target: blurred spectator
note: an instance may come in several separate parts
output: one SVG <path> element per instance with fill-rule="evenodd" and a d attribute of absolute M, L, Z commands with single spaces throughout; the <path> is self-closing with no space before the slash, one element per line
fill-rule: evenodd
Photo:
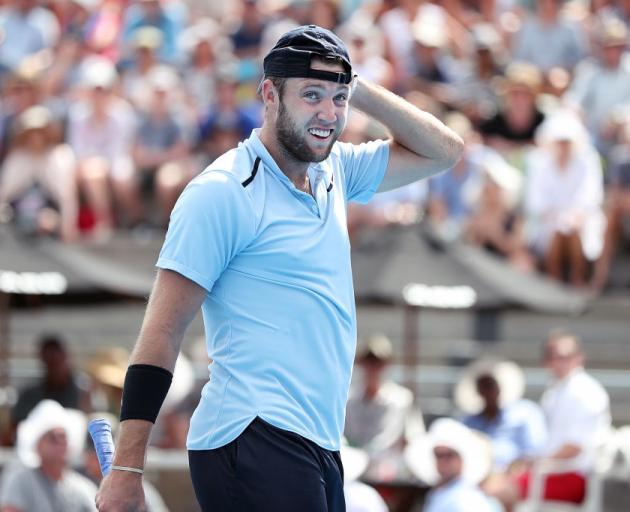
<path fill-rule="evenodd" d="M 91 403 L 87 382 L 72 367 L 65 343 L 58 335 L 44 335 L 39 342 L 39 357 L 44 367 L 44 375 L 38 382 L 20 391 L 17 402 L 12 411 L 12 423 L 17 425 L 27 417 L 30 413 L 42 400 L 47 399 L 53 400 L 67 408 L 78 409 L 85 411 L 90 411 Z"/>
<path fill-rule="evenodd" d="M 546 426 L 543 412 L 537 404 L 522 398 L 525 390 L 525 378 L 522 369 L 513 362 L 486 358 L 472 363 L 464 372 L 455 390 L 455 400 L 459 409 L 468 414 L 461 420 L 465 425 L 488 436 L 492 444 L 493 458 L 493 470 L 501 472 L 506 471 L 510 466 L 518 461 L 537 456 L 546 441 Z"/>
<path fill-rule="evenodd" d="M 381 480 L 392 480 L 395 476 L 397 460 L 402 453 L 402 448 L 405 442 L 408 428 L 414 428 L 423 433 L 424 425 L 420 415 L 412 415 L 413 395 L 410 390 L 386 379 L 384 375 L 391 361 L 392 351 L 391 342 L 383 335 L 373 335 L 368 339 L 366 348 L 359 354 L 356 363 L 361 370 L 361 383 L 350 392 L 346 408 L 346 417 L 344 434 L 350 445 L 367 451 L 373 464 L 369 472 Z"/>
<path fill-rule="evenodd" d="M 252 71 L 257 74 L 259 65 L 257 62 L 260 44 L 261 46 L 264 31 L 267 25 L 267 20 L 259 1 L 255 0 L 239 0 L 240 8 L 237 17 L 239 21 L 237 26 L 231 32 L 229 36 L 233 45 L 236 57 L 241 60 L 241 65 L 243 69 L 248 68 L 250 72 L 240 73 L 241 79 L 251 79 Z"/>
<path fill-rule="evenodd" d="M 138 194 L 138 186 L 131 151 L 136 124 L 135 114 L 126 101 L 114 95 L 112 90 L 117 78 L 116 71 L 108 61 L 97 57 L 89 57 L 83 65 L 82 81 L 87 93 L 87 100 L 74 105 L 69 114 L 68 127 L 68 140 L 76 155 L 78 163 L 78 179 L 87 203 L 95 219 L 92 234 L 96 238 L 106 238 L 114 227 L 114 217 L 110 196 L 112 192 L 119 207 L 117 211 L 121 222 L 135 223 L 141 219 L 142 209 L 137 200 Z"/>
<path fill-rule="evenodd" d="M 462 73 L 457 61 L 452 57 L 449 51 L 449 36 L 444 23 L 440 23 L 432 17 L 426 18 L 419 17 L 412 26 L 414 41 L 412 61 L 411 79 L 409 83 L 412 89 L 428 94 L 435 99 L 442 102 L 448 102 L 450 88 Z"/>
<path fill-rule="evenodd" d="M 96 511 L 95 502 L 96 486 L 86 478 L 70 468 L 71 461 L 81 454 L 86 432 L 86 416 L 81 412 L 64 408 L 53 400 L 42 400 L 18 427 L 18 440 L 17 453 L 24 468 L 13 468 L 4 476 L 0 493 L 0 507 L 3 512 L 89 512 Z"/>
<path fill-rule="evenodd" d="M 469 511 L 482 512 L 498 512 L 493 503 L 478 488 L 479 482 L 485 477 L 490 468 L 490 449 L 484 439 L 459 422 L 449 418 L 442 418 L 434 421 L 427 435 L 417 439 L 407 449 L 405 455 L 408 466 L 419 479 L 433 487 L 426 497 L 422 512 L 465 512 Z"/>
<path fill-rule="evenodd" d="M 0 67 L 6 70 L 16 69 L 26 58 L 42 50 L 54 47 L 57 41 L 60 32 L 57 20 L 52 12 L 39 4 L 38 0 L 9 0 L 0 11 L 0 32 L 2 36 L 2 42 L 0 46 Z"/>
<path fill-rule="evenodd" d="M 201 115 L 209 111 L 216 101 L 216 77 L 220 68 L 227 62 L 233 59 L 231 43 L 221 32 L 221 28 L 213 19 L 203 19 L 186 29 L 182 36 L 182 46 L 186 56 L 182 69 L 183 80 L 182 84 L 192 108 L 193 116 L 197 122 Z"/>
<path fill-rule="evenodd" d="M 181 57 L 177 42 L 184 27 L 187 16 L 186 5 L 177 0 L 168 1 L 160 0 L 134 0 L 126 11 L 122 33 L 125 51 L 125 55 L 129 54 L 129 50 L 135 40 L 137 31 L 144 27 L 153 27 L 161 32 L 162 38 L 161 44 L 158 50 L 159 59 L 163 62 L 176 63 Z"/>
<path fill-rule="evenodd" d="M 584 128 L 577 117 L 568 112 L 556 112 L 541 126 L 537 135 L 537 149 L 528 155 L 525 205 L 534 249 L 541 258 L 546 272 L 554 279 L 563 280 L 566 268 L 570 284 L 582 287 L 586 282 L 587 260 L 594 261 L 601 253 L 605 223 L 602 207 L 603 197 L 603 181 L 601 164 L 596 150 L 590 145 Z"/>
<path fill-rule="evenodd" d="M 587 42 L 586 37 L 579 25 L 564 17 L 560 11 L 564 0 L 539 0 L 535 3 L 535 13 L 526 16 L 520 29 L 512 41 L 512 55 L 515 60 L 531 63 L 546 75 L 554 68 L 558 67 L 571 71 L 578 62 L 587 54 Z"/>
<path fill-rule="evenodd" d="M 463 114 L 453 113 L 447 116 L 445 121 L 447 125 L 462 137 L 466 144 L 463 156 L 453 168 L 447 172 L 432 178 L 429 183 L 430 193 L 429 197 L 428 210 L 429 217 L 435 229 L 450 241 L 459 237 L 479 195 L 482 173 L 479 156 L 485 149 L 479 142 L 479 137 L 473 130 L 470 122 Z"/>
<path fill-rule="evenodd" d="M 341 19 L 340 15 L 339 0 L 311 0 L 310 2 L 309 18 L 306 22 L 320 26 L 329 30 L 335 31 L 336 27 L 340 24 Z"/>
<path fill-rule="evenodd" d="M 505 79 L 501 85 L 501 96 L 499 111 L 491 118 L 481 123 L 479 129 L 488 145 L 504 153 L 508 153 L 525 145 L 533 142 L 535 131 L 544 119 L 544 114 L 537 108 L 536 99 L 542 83 L 540 72 L 532 65 L 521 62 L 511 62 L 505 70 Z"/>
<path fill-rule="evenodd" d="M 188 159 L 189 147 L 184 138 L 183 128 L 174 114 L 173 101 L 179 82 L 176 72 L 167 66 L 156 66 L 150 73 L 145 83 L 144 94 L 149 97 L 147 108 L 140 116 L 133 152 L 134 162 L 139 174 L 141 191 L 157 200 L 159 212 L 158 224 L 166 225 L 172 208 L 179 194 L 191 176 L 191 163 Z"/>
<path fill-rule="evenodd" d="M 23 234 L 58 233 L 63 240 L 68 241 L 76 240 L 78 236 L 78 196 L 75 177 L 75 157 L 69 146 L 57 143 L 50 111 L 41 105 L 29 108 L 18 117 L 14 125 L 14 138 L 11 149 L 0 171 L 0 204 L 4 203 L 13 205 L 14 221 Z"/>
<path fill-rule="evenodd" d="M 507 164 L 500 155 L 487 150 L 481 162 L 484 173 L 483 182 L 477 205 L 471 214 L 465 227 L 465 239 L 472 244 L 504 257 L 516 268 L 527 271 L 534 269 L 534 262 L 527 249 L 523 220 L 516 208 L 516 203 L 520 195 L 523 181 L 519 171 Z"/>
<path fill-rule="evenodd" d="M 544 348 L 544 362 L 554 378 L 554 382 L 544 393 L 541 402 L 547 420 L 548 432 L 547 442 L 540 454 L 541 460 L 563 461 L 562 469 L 546 477 L 544 485 L 544 499 L 580 503 L 585 497 L 587 476 L 593 469 L 597 450 L 602 444 L 610 429 L 610 404 L 608 394 L 601 384 L 586 373 L 583 367 L 584 357 L 578 338 L 569 332 L 554 331 L 549 335 Z M 515 500 L 527 497 L 531 478 L 531 470 L 515 474 L 498 495 L 507 506 L 513 505 Z"/>
<path fill-rule="evenodd" d="M 348 209 L 348 228 L 352 239 L 363 227 L 382 228 L 392 225 L 408 225 L 418 222 L 422 217 L 428 193 L 427 184 L 421 181 L 395 189 L 377 194 L 367 205 L 351 204 Z"/>
<path fill-rule="evenodd" d="M 29 108 L 40 104 L 43 100 L 40 81 L 37 73 L 31 70 L 23 69 L 19 69 L 6 78 L 3 85 L 2 106 L 0 118 L 0 134 L 2 138 L 0 150 L 0 161 L 4 159 L 8 151 L 12 144 L 12 138 L 15 132 L 13 125 L 16 119 Z"/>
<path fill-rule="evenodd" d="M 123 96 L 130 101 L 135 107 L 146 106 L 146 95 L 147 78 L 151 71 L 159 62 L 156 53 L 162 43 L 163 37 L 161 32 L 154 27 L 142 27 L 136 31 L 134 37 L 132 45 L 134 52 L 134 58 L 130 60 L 123 73 L 121 80 Z"/>
<path fill-rule="evenodd" d="M 609 171 L 610 182 L 605 206 L 606 212 L 606 228 L 602 252 L 594 267 L 592 286 L 595 291 L 601 291 L 607 283 L 611 264 L 618 247 L 624 219 L 630 217 L 630 119 L 628 119 L 622 131 L 622 143 L 613 149 L 610 160 Z"/>
<path fill-rule="evenodd" d="M 584 118 L 587 127 L 599 150 L 606 153 L 616 141 L 617 123 L 616 115 L 625 107 L 630 107 L 630 55 L 626 50 L 628 39 L 628 30 L 622 22 L 615 19 L 601 21 L 596 34 L 596 39 L 598 52 L 597 59 L 587 59 L 577 67 L 574 81 L 565 96 L 569 103 L 578 107 Z"/>
<path fill-rule="evenodd" d="M 207 164 L 232 147 L 236 146 L 238 142 L 249 136 L 252 130 L 261 125 L 261 108 L 258 102 L 242 105 L 239 101 L 237 94 L 239 83 L 231 70 L 227 69 L 217 76 L 216 93 L 216 101 L 213 107 L 202 118 L 200 123 L 198 147 L 201 151 L 204 160 Z"/>
<path fill-rule="evenodd" d="M 462 72 L 456 83 L 449 91 L 448 104 L 462 111 L 475 124 L 480 123 L 483 119 L 487 119 L 496 113 L 499 102 L 496 91 L 496 78 L 503 75 L 505 51 L 500 35 L 492 25 L 486 24 L 477 24 L 472 29 L 472 54 L 465 56 L 461 64 Z"/>
<path fill-rule="evenodd" d="M 406 82 L 411 74 L 413 67 L 413 53 L 414 39 L 412 27 L 422 2 L 418 0 L 401 0 L 393 4 L 393 8 L 389 9 L 380 16 L 378 24 L 385 38 L 385 57 L 393 66 L 396 83 L 396 89 L 400 89 Z"/>
<path fill-rule="evenodd" d="M 348 49 L 354 70 L 361 76 L 391 90 L 395 84 L 395 78 L 392 65 L 383 57 L 384 47 L 384 40 L 381 32 L 369 19 L 356 17 L 344 24 L 341 29 L 343 40 L 347 42 Z"/>

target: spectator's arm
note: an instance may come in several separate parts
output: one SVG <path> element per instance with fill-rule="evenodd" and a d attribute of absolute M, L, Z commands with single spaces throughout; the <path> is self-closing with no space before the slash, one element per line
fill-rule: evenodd
<path fill-rule="evenodd" d="M 580 446 L 573 444 L 569 443 L 564 445 L 558 450 L 555 453 L 551 454 L 549 458 L 554 459 L 568 459 L 576 457 L 582 452 L 582 448 Z"/>
<path fill-rule="evenodd" d="M 17 508 L 13 506 L 9 505 L 7 506 L 3 506 L 0 510 L 0 512 L 23 512 L 23 509 Z"/>

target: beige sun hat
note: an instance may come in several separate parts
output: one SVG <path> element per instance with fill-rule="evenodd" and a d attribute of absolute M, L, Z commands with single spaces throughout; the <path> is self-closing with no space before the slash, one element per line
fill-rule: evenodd
<path fill-rule="evenodd" d="M 112 387 L 121 389 L 123 386 L 127 369 L 129 362 L 130 354 L 127 349 L 120 347 L 108 347 L 90 359 L 87 364 L 87 372 L 99 382 Z"/>
<path fill-rule="evenodd" d="M 429 485 L 435 485 L 439 480 L 433 448 L 440 446 L 446 447 L 458 453 L 462 460 L 462 479 L 474 485 L 480 483 L 488 474 L 491 468 L 492 460 L 492 452 L 490 443 L 486 437 L 468 428 L 460 422 L 450 418 L 441 418 L 434 421 L 428 433 L 412 441 L 405 450 L 404 455 L 405 461 L 410 471 L 418 478 Z"/>
<path fill-rule="evenodd" d="M 68 461 L 72 463 L 78 461 L 83 451 L 87 430 L 87 419 L 84 413 L 77 410 L 65 408 L 53 400 L 45 399 L 40 402 L 18 426 L 16 449 L 19 458 L 23 464 L 29 467 L 37 467 L 40 463 L 40 458 L 37 452 L 37 445 L 42 436 L 53 429 L 61 428 L 66 431 L 68 443 Z"/>
<path fill-rule="evenodd" d="M 464 370 L 454 392 L 454 401 L 458 408 L 466 414 L 478 414 L 483 408 L 483 401 L 477 392 L 476 381 L 481 375 L 490 375 L 494 377 L 498 384 L 500 391 L 499 400 L 502 408 L 522 398 L 525 390 L 525 379 L 524 374 L 520 367 L 513 362 L 491 358 L 485 358 L 474 362 Z"/>
<path fill-rule="evenodd" d="M 15 128 L 15 133 L 20 134 L 30 130 L 34 130 L 43 129 L 49 126 L 53 120 L 52 114 L 49 109 L 41 105 L 36 105 L 27 109 L 17 117 Z"/>
<path fill-rule="evenodd" d="M 622 20 L 616 18 L 612 18 L 601 22 L 597 28 L 595 36 L 596 40 L 602 47 L 619 46 L 627 46 L 629 34 L 628 33 L 628 29 L 626 25 Z"/>

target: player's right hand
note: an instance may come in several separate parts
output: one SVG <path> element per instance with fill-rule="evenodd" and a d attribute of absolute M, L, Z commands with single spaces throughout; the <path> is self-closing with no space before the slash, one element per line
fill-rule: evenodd
<path fill-rule="evenodd" d="M 129 472 L 118 471 L 114 470 L 109 473 L 102 481 L 95 499 L 96 507 L 99 512 L 146 512 L 145 499 L 142 483 L 142 475 Z"/>

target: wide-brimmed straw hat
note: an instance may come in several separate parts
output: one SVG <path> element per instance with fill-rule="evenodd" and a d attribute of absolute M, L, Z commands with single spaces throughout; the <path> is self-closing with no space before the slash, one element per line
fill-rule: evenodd
<path fill-rule="evenodd" d="M 454 399 L 457 406 L 461 411 L 467 414 L 478 414 L 484 407 L 483 400 L 477 391 L 477 381 L 481 376 L 490 375 L 496 380 L 500 391 L 499 400 L 500 406 L 504 407 L 522 398 L 525 390 L 525 379 L 523 371 L 513 362 L 489 358 L 484 358 L 473 363 L 464 370 L 454 392 Z"/>
<path fill-rule="evenodd" d="M 18 426 L 17 433 L 17 446 L 16 450 L 19 458 L 24 465 L 31 467 L 37 467 L 40 463 L 40 458 L 37 452 L 37 445 L 42 436 L 53 429 L 60 428 L 65 430 L 68 443 L 68 459 L 71 463 L 78 460 L 82 453 L 87 430 L 87 419 L 84 413 L 77 410 L 64 408 L 57 401 L 47 399 L 41 401 Z"/>
<path fill-rule="evenodd" d="M 50 126 L 53 121 L 52 114 L 49 109 L 41 105 L 36 105 L 27 109 L 17 117 L 15 125 L 15 134 L 19 135 L 28 131 L 45 129 Z"/>
<path fill-rule="evenodd" d="M 416 439 L 406 447 L 404 455 L 405 461 L 409 469 L 417 478 L 430 485 L 435 485 L 439 480 L 433 448 L 440 447 L 446 447 L 458 453 L 462 460 L 462 473 L 461 478 L 474 485 L 480 483 L 488 474 L 491 468 L 492 458 L 491 446 L 486 437 L 479 433 L 473 431 L 461 423 L 451 418 L 441 418 L 433 422 L 427 434 Z"/>

